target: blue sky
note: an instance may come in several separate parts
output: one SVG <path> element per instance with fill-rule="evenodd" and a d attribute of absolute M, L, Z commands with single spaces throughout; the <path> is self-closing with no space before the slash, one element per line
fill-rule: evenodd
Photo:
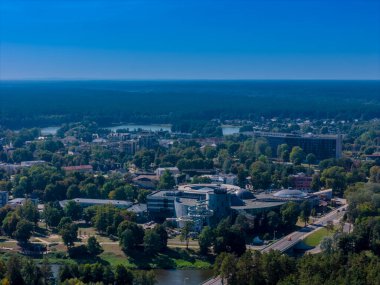
<path fill-rule="evenodd" d="M 7 79 L 380 79 L 380 0 L 191 0 L 53 0 L 0 0 L 0 79 Z"/>

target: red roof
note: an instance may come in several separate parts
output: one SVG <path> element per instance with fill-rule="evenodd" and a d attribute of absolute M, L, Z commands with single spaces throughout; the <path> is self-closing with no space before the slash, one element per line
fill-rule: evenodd
<path fill-rule="evenodd" d="M 72 171 L 89 170 L 93 170 L 93 167 L 90 165 L 81 165 L 77 166 L 72 166 L 64 167 L 62 168 L 66 171 Z"/>

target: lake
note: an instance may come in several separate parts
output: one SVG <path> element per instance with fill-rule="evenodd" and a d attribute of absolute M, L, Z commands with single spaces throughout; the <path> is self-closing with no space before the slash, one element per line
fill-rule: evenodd
<path fill-rule="evenodd" d="M 106 128 L 114 132 L 115 132 L 119 129 L 128 129 L 131 131 L 135 130 L 140 129 L 147 131 L 154 131 L 152 132 L 161 131 L 166 131 L 171 132 L 171 126 L 167 124 L 159 125 L 161 124 L 145 124 L 147 125 L 139 124 L 124 124 L 126 125 L 121 125 L 109 127 Z M 222 131 L 224 136 L 239 133 L 239 131 L 240 127 L 230 126 L 222 126 Z M 56 135 L 57 132 L 60 127 L 52 126 L 50 127 L 42 128 L 41 130 L 41 134 L 44 135 Z"/>
<path fill-rule="evenodd" d="M 45 136 L 48 135 L 56 135 L 57 132 L 60 127 L 53 126 L 51 127 L 42 128 L 41 131 L 41 135 Z"/>
<path fill-rule="evenodd" d="M 120 125 L 116 126 L 108 127 L 105 129 L 109 129 L 114 132 L 115 132 L 119 129 L 128 129 L 131 131 L 141 129 L 147 131 L 154 131 L 152 132 L 161 131 L 166 131 L 171 132 L 171 125 L 165 124 L 151 124 L 147 125 L 131 124 L 126 124 L 124 125 Z"/>
<path fill-rule="evenodd" d="M 135 130 L 140 129 L 148 131 L 159 131 L 161 130 L 171 132 L 171 126 L 169 125 L 157 125 L 153 124 L 147 125 L 142 125 L 126 124 L 128 125 L 123 125 L 111 127 L 106 128 L 116 132 L 117 129 L 124 129 Z M 230 126 L 222 126 L 222 130 L 224 136 L 229 135 L 235 134 L 240 132 L 239 131 L 240 127 Z"/>
<path fill-rule="evenodd" d="M 222 131 L 224 136 L 231 135 L 239 133 L 240 127 L 232 126 L 222 126 Z"/>

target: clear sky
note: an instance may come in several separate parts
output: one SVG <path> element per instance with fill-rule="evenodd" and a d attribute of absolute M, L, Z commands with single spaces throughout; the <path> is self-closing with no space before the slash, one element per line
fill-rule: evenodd
<path fill-rule="evenodd" d="M 0 79 L 380 79 L 380 0 L 185 0 L 0 0 Z"/>

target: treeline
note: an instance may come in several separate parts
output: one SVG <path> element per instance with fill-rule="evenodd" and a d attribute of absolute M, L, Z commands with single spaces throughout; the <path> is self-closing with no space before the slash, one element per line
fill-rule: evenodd
<path fill-rule="evenodd" d="M 123 176 L 119 175 L 112 175 L 107 178 L 101 175 L 95 176 L 92 174 L 87 174 L 76 172 L 67 174 L 59 168 L 47 165 L 36 165 L 29 168 L 25 168 L 19 173 L 15 175 L 12 181 L 8 180 L 0 181 L 0 190 L 7 191 L 11 191 L 14 197 L 24 197 L 26 196 L 43 200 L 45 202 L 52 202 L 65 199 L 84 198 L 126 200 L 140 202 L 145 202 L 147 196 L 150 192 L 146 190 L 138 188 L 127 182 Z"/>
<path fill-rule="evenodd" d="M 284 255 L 277 251 L 272 251 L 268 253 L 252 252 L 248 251 L 240 257 L 228 253 L 224 253 L 218 256 L 214 265 L 214 272 L 225 280 L 225 284 L 254 285 L 318 285 L 322 284 L 327 285 L 344 285 L 348 284 L 365 285 L 375 285 L 380 284 L 380 261 L 379 256 L 369 255 L 364 252 L 359 254 L 345 255 L 339 252 L 328 254 L 306 255 L 299 259 Z"/>
<path fill-rule="evenodd" d="M 45 257 L 39 265 L 30 258 L 22 257 L 16 255 L 12 255 L 6 260 L 0 259 L 0 280 L 1 284 L 18 285 L 51 285 L 56 284 L 69 285 L 82 285 L 86 284 L 107 285 L 152 285 L 157 282 L 153 271 L 131 270 L 120 264 L 114 268 L 108 265 L 104 265 L 99 263 L 89 264 L 65 264 L 60 267 L 58 281 L 54 278 L 49 260 Z"/>
<path fill-rule="evenodd" d="M 348 119 L 379 117 L 379 82 L 360 82 L 336 81 L 332 82 L 314 81 L 179 81 L 132 82 L 113 81 L 49 82 L 10 82 L 0 84 L 0 125 L 15 128 L 53 125 L 81 121 L 86 119 L 95 121 L 102 125 L 120 122 L 151 123 L 174 123 L 179 121 L 196 120 L 208 121 L 212 119 L 258 119 L 262 116 L 269 117 L 284 117 L 297 118 L 302 117 Z"/>

